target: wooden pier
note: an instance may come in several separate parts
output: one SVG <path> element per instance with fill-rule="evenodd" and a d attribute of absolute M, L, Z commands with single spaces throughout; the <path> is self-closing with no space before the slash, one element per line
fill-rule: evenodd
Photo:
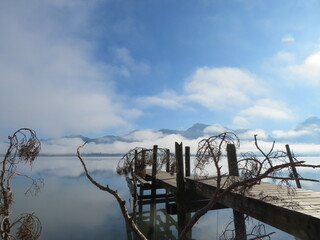
<path fill-rule="evenodd" d="M 227 207 L 232 208 L 240 212 L 277 228 L 302 239 L 319 239 L 320 233 L 320 192 L 316 192 L 308 190 L 298 189 L 293 197 L 289 197 L 285 188 L 280 190 L 277 185 L 263 182 L 259 185 L 254 186 L 250 192 L 244 196 L 236 193 L 229 193 L 220 203 Z M 210 199 L 216 188 L 216 180 L 213 178 L 195 179 L 192 177 L 185 177 L 186 189 L 194 194 Z M 177 191 L 176 176 L 165 172 L 160 172 L 156 174 L 156 180 L 157 186 L 167 189 L 175 195 Z M 152 178 L 151 171 L 147 170 L 146 180 Z M 264 200 L 260 200 L 262 190 L 266 197 Z"/>
<path fill-rule="evenodd" d="M 224 207 L 232 208 L 236 212 L 248 215 L 258 220 L 275 227 L 294 236 L 304 240 L 315 240 L 320 238 L 320 192 L 316 192 L 302 189 L 295 189 L 295 195 L 287 195 L 287 187 L 279 188 L 279 185 L 262 182 L 258 185 L 256 185 L 245 194 L 241 194 L 234 192 L 229 193 L 219 200 L 219 204 L 216 204 L 213 209 L 226 208 Z M 217 189 L 217 182 L 215 177 L 209 177 L 195 178 L 190 175 L 190 159 L 186 158 L 187 167 L 184 163 L 182 155 L 182 150 L 176 148 L 177 166 L 177 174 L 172 175 L 168 172 L 162 171 L 156 173 L 154 169 L 146 169 L 146 174 L 144 178 L 139 177 L 137 178 L 140 188 L 139 201 L 140 199 L 140 205 L 161 202 L 167 202 L 167 212 L 174 214 L 178 213 L 178 229 L 182 229 L 188 218 L 187 213 L 196 211 L 207 203 Z M 161 188 L 167 190 L 165 194 L 157 194 L 156 189 Z M 144 189 L 151 189 L 151 195 L 146 197 L 143 193 Z M 226 176 L 221 179 L 223 183 L 231 176 Z M 229 172 L 234 171 L 229 167 Z"/>

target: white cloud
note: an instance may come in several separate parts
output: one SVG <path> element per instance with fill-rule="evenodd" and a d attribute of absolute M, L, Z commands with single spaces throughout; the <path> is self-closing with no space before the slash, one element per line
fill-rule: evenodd
<path fill-rule="evenodd" d="M 260 80 L 248 72 L 237 68 L 226 67 L 222 68 L 215 68 L 203 67 L 197 69 L 188 79 L 184 84 L 183 93 L 178 95 L 176 92 L 167 90 L 157 95 L 139 98 L 138 101 L 139 105 L 145 107 L 158 106 L 171 109 L 183 108 L 189 110 L 192 108 L 187 106 L 188 103 L 196 103 L 208 108 L 211 110 L 219 110 L 229 108 L 233 109 L 242 105 L 247 104 L 258 96 L 264 95 L 267 91 L 263 86 Z"/>
<path fill-rule="evenodd" d="M 310 132 L 306 130 L 298 130 L 300 131 L 292 130 L 287 131 L 279 130 L 275 130 L 271 132 L 273 133 L 273 135 L 277 138 L 294 138 L 299 137 L 301 136 L 310 134 Z"/>
<path fill-rule="evenodd" d="M 228 131 L 228 129 L 227 129 L 221 125 L 219 124 L 216 124 L 209 126 L 204 129 L 204 133 L 208 134 L 215 133 L 222 133 Z"/>
<path fill-rule="evenodd" d="M 266 139 L 268 138 L 268 134 L 263 130 L 261 129 L 257 129 L 255 130 L 249 130 L 244 132 L 237 135 L 239 138 L 240 139 L 248 139 L 253 140 L 255 135 L 260 139 Z"/>
<path fill-rule="evenodd" d="M 177 95 L 174 91 L 164 91 L 158 95 L 153 96 L 141 97 L 137 99 L 137 102 L 140 106 L 145 107 L 157 106 L 169 109 L 175 109 L 184 107 L 185 102 L 185 98 L 186 97 Z"/>
<path fill-rule="evenodd" d="M 83 141 L 81 138 L 54 138 L 56 139 L 45 140 L 47 141 L 41 143 L 41 154 L 76 154 L 77 148 L 85 143 Z"/>
<path fill-rule="evenodd" d="M 229 107 L 233 108 L 250 102 L 254 96 L 258 96 L 266 92 L 261 83 L 256 77 L 249 73 L 237 68 L 215 68 L 201 67 L 203 68 L 198 68 L 185 84 L 184 88 L 187 93 L 187 97 L 189 101 L 198 103 L 208 108 L 213 110 L 229 108 Z"/>
<path fill-rule="evenodd" d="M 254 105 L 244 110 L 240 111 L 239 115 L 234 118 L 234 121 L 235 125 L 243 127 L 247 127 L 250 123 L 262 120 L 281 121 L 293 120 L 293 114 L 291 110 L 286 107 L 284 103 L 269 99 L 262 99 L 258 101 L 254 104 Z"/>
<path fill-rule="evenodd" d="M 139 116 L 140 112 L 135 109 L 129 110 L 125 108 L 123 101 L 120 97 L 115 95 L 115 85 L 113 81 L 115 67 L 106 65 L 94 60 L 92 54 L 94 46 L 84 40 L 80 34 L 85 34 L 84 29 L 78 29 L 86 26 L 89 15 L 88 9 L 93 5 L 83 2 L 68 4 L 44 3 L 34 2 L 26 4 L 14 4 L 9 2 L 1 5 L 0 14 L 0 31 L 1 35 L 0 42 L 0 80 L 1 84 L 0 93 L 0 107 L 2 111 L 0 122 L 0 131 L 4 134 L 8 134 L 20 127 L 27 127 L 34 128 L 43 135 L 52 136 L 59 136 L 63 134 L 82 133 L 96 133 L 112 127 L 128 126 L 128 119 Z M 122 61 L 126 60 L 125 64 L 130 65 L 130 69 L 137 67 L 140 72 L 148 66 L 136 63 L 129 53 L 122 49 Z M 54 16 L 59 11 L 60 18 Z M 68 14 L 72 11 L 72 17 Z"/>
<path fill-rule="evenodd" d="M 163 135 L 161 132 L 150 130 L 138 130 L 140 131 L 135 131 L 125 136 L 124 138 L 131 141 L 152 141 L 160 138 L 164 136 Z"/>
<path fill-rule="evenodd" d="M 192 154 L 196 154 L 199 141 L 200 141 L 207 136 L 200 137 L 196 139 L 187 139 L 178 134 L 162 134 L 164 133 L 148 130 L 143 130 L 127 135 L 126 141 L 117 141 L 110 143 L 100 143 L 88 142 L 80 152 L 87 153 L 125 153 L 137 147 L 141 147 L 151 149 L 153 145 L 157 145 L 162 148 L 168 148 L 173 154 L 175 150 L 175 142 L 182 142 L 184 146 L 190 146 L 191 152 Z M 42 142 L 42 154 L 75 154 L 78 147 L 83 144 L 83 140 L 79 138 L 59 138 Z M 241 142 L 239 152 L 257 151 L 254 144 L 254 135 L 258 135 L 259 144 L 264 151 L 269 151 L 272 144 L 272 142 L 268 141 L 268 135 L 263 129 L 256 129 L 242 132 L 237 135 Z M 299 132 L 291 131 L 287 132 L 281 131 L 274 131 L 273 133 L 276 137 L 288 139 L 297 137 L 295 141 L 290 144 L 295 153 L 300 154 L 320 154 L 320 149 L 319 144 L 311 144 L 299 143 L 299 137 L 303 137 L 304 132 L 306 134 L 310 132 L 297 131 Z M 206 132 L 208 136 L 215 131 L 219 131 L 224 132 L 226 129 L 219 125 L 209 126 Z M 276 149 L 280 149 L 284 150 L 284 144 L 280 142 L 276 142 Z M 82 168 L 74 169 L 73 176 L 77 175 Z M 1 153 L 5 150 L 2 146 Z M 41 167 L 49 167 L 47 165 Z M 60 173 L 64 173 L 63 169 Z"/>
<path fill-rule="evenodd" d="M 288 70 L 291 75 L 291 78 L 298 80 L 303 80 L 304 83 L 308 82 L 313 85 L 319 85 L 320 83 L 320 51 L 318 51 L 309 56 L 304 60 L 302 64 L 288 67 Z"/>

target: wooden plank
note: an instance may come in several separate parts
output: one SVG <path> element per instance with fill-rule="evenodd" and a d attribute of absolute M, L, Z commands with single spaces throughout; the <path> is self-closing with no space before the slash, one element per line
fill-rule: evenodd
<path fill-rule="evenodd" d="M 134 176 L 138 182 L 142 185 L 150 185 L 150 182 L 143 178 L 135 174 L 135 176 Z"/>
<path fill-rule="evenodd" d="M 170 198 L 160 198 L 155 200 L 151 200 L 145 199 L 138 202 L 138 205 L 148 205 L 154 203 L 165 203 L 169 202 L 174 201 L 174 198 L 172 197 L 168 197 Z"/>

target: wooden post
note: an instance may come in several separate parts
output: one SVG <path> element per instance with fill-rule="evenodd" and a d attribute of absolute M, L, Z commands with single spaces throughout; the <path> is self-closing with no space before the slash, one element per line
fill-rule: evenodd
<path fill-rule="evenodd" d="M 141 153 L 141 166 L 143 166 L 143 172 L 145 172 L 146 164 L 145 156 L 146 154 L 145 150 L 142 150 Z"/>
<path fill-rule="evenodd" d="M 301 188 L 301 184 L 300 183 L 298 174 L 296 169 L 294 165 L 291 166 L 294 177 L 297 187 L 297 188 Z M 290 148 L 288 144 L 285 145 L 287 153 L 287 154 L 289 158 L 290 162 L 291 163 L 293 164 L 294 163 Z"/>
<path fill-rule="evenodd" d="M 239 176 L 238 164 L 237 159 L 236 153 L 236 149 L 234 144 L 227 144 L 227 151 L 228 163 L 229 175 L 234 176 Z"/>
<path fill-rule="evenodd" d="M 176 176 L 177 190 L 177 204 L 178 224 L 178 232 L 179 236 L 186 224 L 186 211 L 184 201 L 184 196 L 185 188 L 184 177 L 183 156 L 183 145 L 176 142 L 175 144 L 176 164 L 177 164 L 176 168 L 177 172 Z"/>
<path fill-rule="evenodd" d="M 138 166 L 137 168 L 138 164 L 138 152 L 139 151 L 135 150 L 134 161 L 134 172 L 136 175 L 137 172 L 137 170 Z"/>
<path fill-rule="evenodd" d="M 170 151 L 168 148 L 166 151 L 166 172 L 169 172 L 170 170 Z"/>
<path fill-rule="evenodd" d="M 154 144 L 153 149 L 152 170 L 152 174 L 151 193 L 151 197 L 150 216 L 150 223 L 151 227 L 148 235 L 150 239 L 155 239 L 155 233 L 156 215 L 156 205 L 155 201 L 156 195 L 156 182 L 157 164 L 157 158 L 158 146 Z"/>
<path fill-rule="evenodd" d="M 185 148 L 185 176 L 189 177 L 190 175 L 190 148 L 191 147 L 187 146 Z"/>
<path fill-rule="evenodd" d="M 139 214 L 138 223 L 138 227 L 142 227 L 143 223 L 142 225 L 143 215 L 143 204 L 139 204 L 139 209 L 138 207 Z M 143 149 L 141 152 L 141 167 L 142 165 L 145 169 L 145 151 Z M 139 189 L 139 196 L 140 200 L 138 201 L 142 201 L 141 199 L 144 194 L 144 188 L 143 184 L 140 184 Z M 144 169 L 143 169 L 144 172 L 146 170 Z"/>
<path fill-rule="evenodd" d="M 153 147 L 153 153 L 152 168 L 152 177 L 155 177 L 157 172 L 157 155 L 158 147 L 159 146 L 155 145 Z"/>
<path fill-rule="evenodd" d="M 176 175 L 177 189 L 178 197 L 179 197 L 183 194 L 185 186 L 184 181 L 184 171 L 183 156 L 183 152 L 182 143 L 180 144 L 179 145 L 176 141 L 175 145 L 176 163 L 177 164 L 176 169 L 177 173 Z M 180 196 L 179 195 L 180 193 Z"/>
<path fill-rule="evenodd" d="M 238 240 L 245 240 L 247 239 L 246 228 L 245 222 L 244 215 L 235 210 L 233 210 L 234 221 L 235 231 L 235 239 Z M 227 144 L 227 155 L 228 161 L 229 175 L 232 176 L 239 176 L 238 164 L 237 160 L 236 149 L 234 144 Z"/>

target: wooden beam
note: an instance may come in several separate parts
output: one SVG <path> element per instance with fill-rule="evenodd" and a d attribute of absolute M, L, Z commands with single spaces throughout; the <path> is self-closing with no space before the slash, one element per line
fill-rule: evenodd
<path fill-rule="evenodd" d="M 208 199 L 204 200 L 194 201 L 193 202 L 186 204 L 186 212 L 190 213 L 191 212 L 195 212 L 207 205 L 209 201 Z M 177 213 L 177 203 L 169 203 L 167 204 L 166 205 L 167 213 L 172 215 L 176 215 Z M 216 204 L 210 209 L 212 210 L 216 210 L 223 209 L 227 208 L 227 207 L 221 204 Z"/>
<path fill-rule="evenodd" d="M 154 196 L 157 198 L 163 198 L 170 197 L 174 197 L 174 195 L 170 194 L 158 194 Z M 139 200 L 142 199 L 152 199 L 152 195 L 142 195 L 144 196 L 139 196 Z"/>
<path fill-rule="evenodd" d="M 140 206 L 144 205 L 148 205 L 154 203 L 165 203 L 170 202 L 175 200 L 175 198 L 174 197 L 171 197 L 167 198 L 161 198 L 157 199 L 152 202 L 152 200 L 146 199 L 145 199 L 138 201 L 138 205 Z"/>

